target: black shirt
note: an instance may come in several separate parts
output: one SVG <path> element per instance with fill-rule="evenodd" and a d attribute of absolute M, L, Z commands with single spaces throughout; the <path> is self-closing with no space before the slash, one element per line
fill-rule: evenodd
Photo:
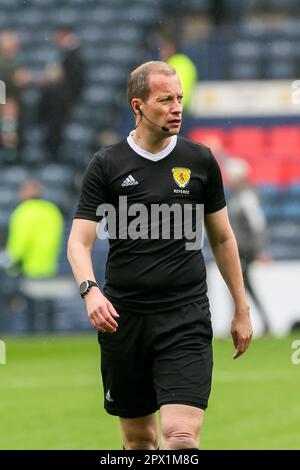
<path fill-rule="evenodd" d="M 151 206 L 166 203 L 169 207 L 175 204 L 183 209 L 188 206 L 192 208 L 193 218 L 193 230 L 196 229 L 195 211 L 198 204 L 207 213 L 212 213 L 221 209 L 226 205 L 220 169 L 210 150 L 205 146 L 180 137 L 173 136 L 168 147 L 158 154 L 153 155 L 136 146 L 131 136 L 119 143 L 103 148 L 95 154 L 85 173 L 78 207 L 74 218 L 99 221 L 101 217 L 95 214 L 99 205 L 105 203 L 112 204 L 116 210 L 118 222 L 120 196 L 126 196 L 127 208 L 137 203 L 142 203 L 149 211 L 149 226 L 141 228 L 141 233 L 148 234 L 149 238 L 121 238 L 124 234 L 124 227 L 119 230 L 121 223 L 117 222 L 116 238 L 108 240 L 110 245 L 106 269 L 104 293 L 115 306 L 126 308 L 129 312 L 142 314 L 147 313 L 163 312 L 205 298 L 207 289 L 206 282 L 206 272 L 201 249 L 186 249 L 186 239 L 183 228 L 181 238 L 175 237 L 174 217 L 171 212 L 171 230 L 169 239 L 163 239 L 162 233 L 161 218 L 159 222 L 159 239 L 150 238 L 151 217 Z M 128 216 L 126 229 L 135 217 Z"/>

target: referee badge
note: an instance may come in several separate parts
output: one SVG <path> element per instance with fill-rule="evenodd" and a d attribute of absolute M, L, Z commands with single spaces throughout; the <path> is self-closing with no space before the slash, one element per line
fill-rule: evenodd
<path fill-rule="evenodd" d="M 172 169 L 173 177 L 177 185 L 181 188 L 185 188 L 188 184 L 190 180 L 191 172 L 189 169 L 181 167 L 176 167 Z"/>

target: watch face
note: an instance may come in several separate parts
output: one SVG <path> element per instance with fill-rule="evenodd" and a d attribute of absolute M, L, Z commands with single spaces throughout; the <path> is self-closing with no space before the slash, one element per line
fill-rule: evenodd
<path fill-rule="evenodd" d="M 88 290 L 89 286 L 89 285 L 88 281 L 83 281 L 80 286 L 80 295 L 82 295 Z"/>

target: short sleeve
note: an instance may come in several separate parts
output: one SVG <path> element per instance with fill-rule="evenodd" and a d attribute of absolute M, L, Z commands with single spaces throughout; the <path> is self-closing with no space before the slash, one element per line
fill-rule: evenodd
<path fill-rule="evenodd" d="M 226 202 L 225 198 L 224 189 L 221 171 L 219 166 L 215 158 L 210 151 L 210 159 L 208 167 L 208 174 L 205 195 L 205 213 L 212 213 L 222 209 L 226 206 Z"/>
<path fill-rule="evenodd" d="M 101 217 L 96 215 L 96 212 L 99 205 L 106 202 L 106 186 L 105 177 L 102 165 L 102 161 L 98 154 L 95 154 L 87 168 L 84 175 L 81 190 L 80 196 L 76 212 L 75 213 L 74 218 L 85 219 L 100 222 Z"/>

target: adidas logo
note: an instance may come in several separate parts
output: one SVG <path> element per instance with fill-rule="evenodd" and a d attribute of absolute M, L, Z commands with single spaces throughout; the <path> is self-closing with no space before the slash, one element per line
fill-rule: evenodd
<path fill-rule="evenodd" d="M 105 397 L 108 402 L 114 402 L 113 398 L 111 397 L 110 390 L 108 390 Z"/>
<path fill-rule="evenodd" d="M 133 176 L 131 174 L 122 182 L 121 186 L 123 187 L 127 186 L 131 186 L 139 184 L 139 182 L 135 180 Z"/>

